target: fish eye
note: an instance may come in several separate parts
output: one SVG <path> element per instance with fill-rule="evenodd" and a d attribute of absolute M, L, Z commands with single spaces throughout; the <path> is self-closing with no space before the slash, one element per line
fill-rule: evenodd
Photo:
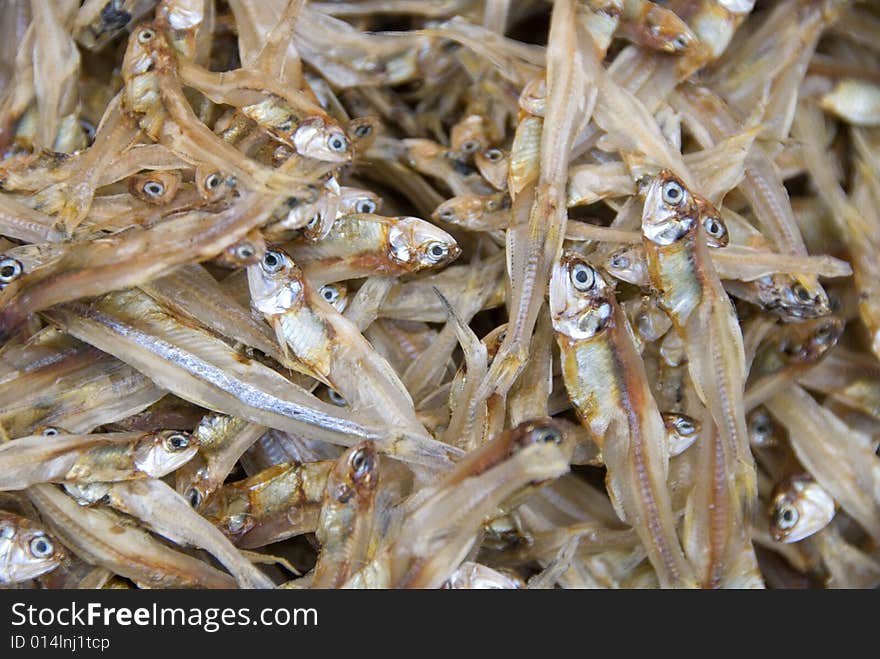
<path fill-rule="evenodd" d="M 704 227 L 709 235 L 717 238 L 718 237 L 724 235 L 724 228 L 722 223 L 715 217 L 707 217 L 704 222 Z"/>
<path fill-rule="evenodd" d="M 197 508 L 200 504 L 202 500 L 202 495 L 197 489 L 193 487 L 188 490 L 185 495 L 186 499 L 193 508 Z"/>
<path fill-rule="evenodd" d="M 372 126 L 368 124 L 363 124 L 356 127 L 353 132 L 356 137 L 361 138 L 366 137 L 372 133 Z"/>
<path fill-rule="evenodd" d="M 292 116 L 288 116 L 284 121 L 276 126 L 276 129 L 285 132 L 289 132 L 293 127 L 294 123 L 294 119 Z"/>
<path fill-rule="evenodd" d="M 54 427 L 48 427 L 44 428 L 40 434 L 47 437 L 60 435 L 59 429 Z"/>
<path fill-rule="evenodd" d="M 331 285 L 326 285 L 321 287 L 320 291 L 319 291 L 324 300 L 330 304 L 335 303 L 339 298 L 339 291 L 335 286 Z"/>
<path fill-rule="evenodd" d="M 802 302 L 809 302 L 811 299 L 809 291 L 801 284 L 797 283 L 792 287 L 792 291 L 796 298 Z"/>
<path fill-rule="evenodd" d="M 491 162 L 496 162 L 500 161 L 503 157 L 503 153 L 498 149 L 490 149 L 484 152 L 485 158 Z"/>
<path fill-rule="evenodd" d="M 689 40 L 683 35 L 678 35 L 672 42 L 673 47 L 677 50 L 683 50 L 689 46 Z"/>
<path fill-rule="evenodd" d="M 563 440 L 562 434 L 556 429 L 550 426 L 541 426 L 532 430 L 532 436 L 535 443 L 550 443 L 561 444 Z"/>
<path fill-rule="evenodd" d="M 664 202 L 670 205 L 676 206 L 681 204 L 685 195 L 684 190 L 681 185 L 674 181 L 668 181 L 663 185 L 662 192 L 662 198 Z"/>
<path fill-rule="evenodd" d="M 166 438 L 165 444 L 169 451 L 180 451 L 185 449 L 190 446 L 190 441 L 188 437 L 181 433 L 175 433 Z"/>
<path fill-rule="evenodd" d="M 612 257 L 610 261 L 610 265 L 615 268 L 622 269 L 629 267 L 630 263 L 628 258 L 621 254 L 619 254 Z"/>
<path fill-rule="evenodd" d="M 446 257 L 449 252 L 448 246 L 440 242 L 432 242 L 427 247 L 426 252 L 429 258 L 434 262 L 438 262 Z"/>
<path fill-rule="evenodd" d="M 211 190 L 216 189 L 220 184 L 222 179 L 220 175 L 216 173 L 212 173 L 205 178 L 205 185 L 206 189 Z"/>
<path fill-rule="evenodd" d="M 349 146 L 347 139 L 341 133 L 332 133 L 328 139 L 327 144 L 331 151 L 342 153 L 348 150 Z"/>
<path fill-rule="evenodd" d="M 357 213 L 362 213 L 367 214 L 374 213 L 376 209 L 376 205 L 374 201 L 370 199 L 361 199 L 356 203 L 355 209 Z"/>
<path fill-rule="evenodd" d="M 53 544 L 44 536 L 36 536 L 29 543 L 30 554 L 36 558 L 45 558 L 52 555 L 54 548 Z"/>
<path fill-rule="evenodd" d="M 758 417 L 752 425 L 752 429 L 755 434 L 761 435 L 765 435 L 770 433 L 771 429 L 769 422 L 765 417 Z"/>
<path fill-rule="evenodd" d="M 441 211 L 439 215 L 441 219 L 448 220 L 453 220 L 455 217 L 455 212 L 451 209 L 448 208 Z"/>
<path fill-rule="evenodd" d="M 312 217 L 306 225 L 306 229 L 313 230 L 318 224 L 320 220 L 320 216 L 317 214 Z"/>
<path fill-rule="evenodd" d="M 694 423 L 688 419 L 684 417 L 678 417 L 674 423 L 676 430 L 680 433 L 684 435 L 688 435 L 692 434 L 696 431 L 696 427 Z"/>
<path fill-rule="evenodd" d="M 339 393 L 332 389 L 328 389 L 328 397 L 332 403 L 338 406 L 346 406 L 347 402 Z"/>
<path fill-rule="evenodd" d="M 348 462 L 354 470 L 353 476 L 356 478 L 364 478 L 371 469 L 372 463 L 366 451 L 362 449 L 353 452 Z"/>
<path fill-rule="evenodd" d="M 595 273 L 591 267 L 583 263 L 577 263 L 571 270 L 570 279 L 575 289 L 583 292 L 591 289 L 595 286 L 596 280 Z"/>
<path fill-rule="evenodd" d="M 461 148 L 462 152 L 466 154 L 471 154 L 478 150 L 480 145 L 477 141 L 473 140 L 468 140 L 462 143 Z"/>
<path fill-rule="evenodd" d="M 160 197 L 164 194 L 165 190 L 165 186 L 161 182 L 155 181 L 147 181 L 143 186 L 143 192 L 147 195 L 151 197 L 156 198 Z"/>
<path fill-rule="evenodd" d="M 817 329 L 814 336 L 816 342 L 820 344 L 824 344 L 829 342 L 831 340 L 833 332 L 833 327 L 829 324 L 824 324 Z"/>
<path fill-rule="evenodd" d="M 240 259 L 246 260 L 253 257 L 256 252 L 253 246 L 249 244 L 244 244 L 237 247 L 236 252 L 236 256 Z"/>
<path fill-rule="evenodd" d="M 785 504 L 778 508 L 776 515 L 776 524 L 780 529 L 785 530 L 792 528 L 797 522 L 799 518 L 799 514 L 797 510 L 793 505 Z"/>
<path fill-rule="evenodd" d="M 0 261 L 0 283 L 6 284 L 12 282 L 22 274 L 23 269 L 22 265 L 18 260 L 11 258 L 5 258 Z"/>
<path fill-rule="evenodd" d="M 280 253 L 273 251 L 267 251 L 264 256 L 261 262 L 261 266 L 263 270 L 271 274 L 279 272 L 283 266 L 283 258 Z"/>
<path fill-rule="evenodd" d="M 80 126 L 84 132 L 89 142 L 93 141 L 95 136 L 96 130 L 95 126 L 90 122 L 84 119 L 80 119 Z"/>
<path fill-rule="evenodd" d="M 144 29 L 139 32 L 137 38 L 138 42 L 142 44 L 147 43 L 155 37 L 155 32 L 150 29 Z"/>

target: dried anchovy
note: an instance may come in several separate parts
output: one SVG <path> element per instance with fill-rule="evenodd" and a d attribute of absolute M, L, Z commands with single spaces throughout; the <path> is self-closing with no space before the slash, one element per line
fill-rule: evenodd
<path fill-rule="evenodd" d="M 880 10 L 869 1 L 529 0 L 306 2 L 299 0 L 153 0 L 65 3 L 10 1 L 0 6 L 0 583 L 3 587 L 378 588 L 759 588 L 880 586 L 880 150 Z"/>

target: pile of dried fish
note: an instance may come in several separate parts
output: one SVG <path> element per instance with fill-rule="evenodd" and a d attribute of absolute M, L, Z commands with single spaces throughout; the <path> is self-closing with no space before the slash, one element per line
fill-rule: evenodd
<path fill-rule="evenodd" d="M 875 587 L 880 585 L 880 14 L 876 2 L 849 0 L 377 0 L 318 2 L 295 0 L 7 0 L 0 10 L 0 585 L 22 588 L 516 588 Z"/>

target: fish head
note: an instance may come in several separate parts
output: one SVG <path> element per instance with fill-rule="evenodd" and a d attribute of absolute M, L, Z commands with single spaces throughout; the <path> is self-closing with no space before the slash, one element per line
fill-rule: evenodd
<path fill-rule="evenodd" d="M 725 223 L 716 207 L 706 198 L 696 194 L 693 196 L 698 208 L 700 223 L 703 228 L 706 238 L 707 245 L 711 248 L 717 248 L 726 247 L 729 243 L 729 234 Z"/>
<path fill-rule="evenodd" d="M 172 49 L 159 23 L 145 23 L 135 28 L 130 35 L 122 66 L 122 74 L 124 79 L 130 79 L 154 71 L 166 73 L 174 68 L 174 57 Z"/>
<path fill-rule="evenodd" d="M 324 285 L 319 288 L 318 293 L 321 298 L 340 313 L 343 313 L 348 303 L 348 289 L 343 283 L 329 283 Z"/>
<path fill-rule="evenodd" d="M 487 182 L 497 189 L 501 190 L 506 187 L 510 161 L 509 153 L 497 148 L 490 148 L 479 152 L 474 157 L 474 162 L 479 172 Z"/>
<path fill-rule="evenodd" d="M 809 364 L 814 364 L 821 360 L 827 353 L 836 344 L 843 332 L 844 324 L 841 319 L 833 316 L 806 320 L 800 323 L 789 323 L 784 326 L 784 335 L 778 340 L 777 349 L 782 359 L 788 363 Z"/>
<path fill-rule="evenodd" d="M 247 267 L 259 263 L 262 259 L 266 250 L 266 244 L 260 232 L 256 230 L 251 232 L 244 238 L 226 248 L 221 254 L 213 260 L 214 264 L 229 268 Z"/>
<path fill-rule="evenodd" d="M 150 477 L 159 478 L 177 469 L 195 456 L 198 450 L 199 444 L 198 440 L 188 433 L 177 431 L 163 431 L 150 434 L 136 443 L 134 451 L 134 463 L 137 469 Z"/>
<path fill-rule="evenodd" d="M 176 472 L 177 479 L 175 485 L 177 490 L 194 509 L 199 510 L 212 491 L 213 487 L 210 482 L 206 467 L 203 466 L 187 474 L 181 475 L 181 469 Z"/>
<path fill-rule="evenodd" d="M 668 246 L 682 239 L 696 229 L 698 224 L 699 212 L 695 199 L 682 180 L 668 170 L 662 170 L 653 180 L 647 191 L 642 218 L 642 231 L 645 238 L 659 246 Z"/>
<path fill-rule="evenodd" d="M 225 516 L 217 522 L 218 528 L 234 543 L 239 540 L 256 526 L 257 522 L 253 515 L 241 512 Z"/>
<path fill-rule="evenodd" d="M 340 188 L 340 198 L 337 212 L 341 215 L 356 214 L 374 214 L 378 212 L 382 201 L 380 196 L 371 191 L 362 189 L 346 187 Z"/>
<path fill-rule="evenodd" d="M 772 418 L 764 407 L 760 406 L 750 412 L 747 417 L 747 426 L 749 437 L 749 441 L 752 446 L 762 448 L 776 445 L 778 442 L 778 433 L 779 429 Z"/>
<path fill-rule="evenodd" d="M 603 268 L 614 277 L 620 280 L 637 285 L 644 285 L 648 280 L 648 275 L 643 248 L 639 245 L 628 245 L 612 251 L 602 264 Z"/>
<path fill-rule="evenodd" d="M 493 213 L 503 211 L 510 210 L 512 206 L 512 201 L 509 194 L 506 191 L 488 195 L 483 198 L 483 205 L 482 209 L 484 213 Z"/>
<path fill-rule="evenodd" d="M 433 165 L 446 159 L 450 158 L 451 150 L 440 144 L 432 140 L 420 138 L 408 138 L 400 141 L 403 148 L 403 159 L 409 166 L 419 171 L 430 171 Z"/>
<path fill-rule="evenodd" d="M 482 115 L 473 114 L 465 117 L 452 127 L 450 133 L 450 144 L 453 150 L 458 153 L 461 159 L 467 159 L 487 147 L 489 142 L 486 132 L 486 125 L 487 121 Z"/>
<path fill-rule="evenodd" d="M 521 423 L 510 431 L 509 439 L 512 453 L 530 446 L 550 443 L 562 446 L 565 441 L 565 433 L 560 423 L 549 417 L 528 420 Z"/>
<path fill-rule="evenodd" d="M 612 293 L 599 272 L 585 261 L 579 254 L 568 251 L 554 267 L 550 283 L 549 302 L 552 322 L 556 332 L 565 336 L 572 340 L 584 340 L 593 338 L 613 326 L 614 321 Z"/>
<path fill-rule="evenodd" d="M 371 441 L 366 441 L 347 449 L 339 459 L 330 475 L 328 490 L 335 500 L 340 503 L 347 503 L 352 497 L 365 498 L 376 488 L 378 481 L 379 459 L 375 447 Z"/>
<path fill-rule="evenodd" d="M 154 171 L 144 174 L 132 176 L 129 181 L 129 191 L 138 198 L 147 203 L 155 205 L 161 205 L 169 203 L 174 199 L 182 179 L 180 172 L 176 170 L 167 170 L 165 171 Z"/>
<path fill-rule="evenodd" d="M 398 217 L 389 230 L 389 238 L 390 256 L 394 261 L 408 265 L 413 272 L 427 268 L 444 266 L 460 256 L 461 250 L 452 236 L 429 222 L 413 217 Z"/>
<path fill-rule="evenodd" d="M 778 304 L 782 311 L 788 315 L 798 318 L 816 318 L 828 315 L 831 311 L 831 306 L 828 296 L 816 278 L 802 275 L 778 275 L 772 280 L 777 284 L 781 281 L 784 285 L 780 288 Z"/>
<path fill-rule="evenodd" d="M 299 123 L 292 137 L 292 142 L 298 153 L 303 156 L 326 162 L 349 162 L 352 158 L 352 144 L 341 127 L 328 118 L 313 116 L 305 119 Z"/>
<path fill-rule="evenodd" d="M 652 4 L 645 14 L 645 28 L 644 35 L 648 44 L 652 47 L 667 53 L 685 53 L 698 43 L 698 38 L 685 22 L 672 11 Z"/>
<path fill-rule="evenodd" d="M 354 118 L 348 125 L 347 132 L 351 137 L 352 145 L 354 152 L 359 153 L 364 153 L 372 144 L 375 140 L 379 130 L 380 124 L 379 118 L 374 116 Z"/>
<path fill-rule="evenodd" d="M 454 196 L 445 201 L 436 208 L 431 217 L 436 221 L 440 221 L 461 226 L 467 226 L 474 221 L 478 220 L 484 209 L 484 204 L 482 196 L 473 194 Z"/>
<path fill-rule="evenodd" d="M 260 262 L 247 268 L 248 283 L 253 307 L 264 314 L 271 315 L 283 314 L 291 309 L 304 295 L 303 275 L 301 270 L 285 252 L 276 248 L 268 248 Z"/>
<path fill-rule="evenodd" d="M 214 202 L 224 198 L 232 192 L 237 186 L 237 182 L 235 177 L 226 175 L 222 172 L 214 167 L 203 165 L 196 166 L 195 175 L 196 188 L 201 198 L 208 202 Z"/>
<path fill-rule="evenodd" d="M 786 543 L 797 542 L 819 531 L 829 524 L 835 515 L 836 503 L 825 489 L 808 476 L 798 475 L 786 479 L 775 488 L 770 509 L 770 530 L 775 540 Z"/>
<path fill-rule="evenodd" d="M 0 567 L 0 583 L 18 583 L 35 578 L 56 568 L 66 556 L 63 546 L 38 525 L 26 518 L 8 513 L 0 515 L 0 555 L 4 559 Z"/>
<path fill-rule="evenodd" d="M 674 457 L 681 454 L 694 443 L 699 435 L 700 429 L 700 422 L 689 416 L 678 413 L 662 413 L 662 417 L 666 431 L 669 447 L 669 456 Z"/>

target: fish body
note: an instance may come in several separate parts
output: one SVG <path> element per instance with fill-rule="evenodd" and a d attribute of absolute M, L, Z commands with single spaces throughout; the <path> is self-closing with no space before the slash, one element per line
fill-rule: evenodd
<path fill-rule="evenodd" d="M 606 485 L 618 515 L 630 523 L 639 535 L 664 587 L 687 587 L 697 585 L 677 537 L 670 497 L 666 485 L 669 455 L 667 432 L 651 393 L 646 374 L 626 319 L 610 289 L 597 271 L 576 254 L 567 253 L 554 269 L 550 287 L 550 310 L 562 361 L 563 376 L 570 400 L 582 421 L 600 447 L 607 469 Z"/>
<path fill-rule="evenodd" d="M 176 431 L 164 431 L 156 433 L 127 433 L 100 435 L 57 435 L 49 437 L 38 435 L 19 439 L 0 446 L 0 490 L 19 489 L 38 483 L 57 482 L 91 483 L 162 477 L 186 463 L 197 453 L 198 442 L 188 434 Z"/>
<path fill-rule="evenodd" d="M 367 563 L 367 554 L 373 520 L 373 511 L 379 475 L 379 461 L 377 453 L 370 443 L 366 442 L 349 449 L 340 457 L 329 474 L 316 532 L 321 548 L 313 575 L 313 587 L 324 588 L 338 588 L 354 573 Z"/>
<path fill-rule="evenodd" d="M 735 471 L 731 476 L 744 509 L 751 509 L 758 494 L 754 461 L 750 452 L 743 397 L 745 378 L 745 353 L 737 316 L 712 264 L 707 245 L 706 230 L 701 221 L 706 211 L 680 178 L 664 169 L 655 178 L 647 192 L 642 219 L 642 231 L 650 281 L 662 308 L 666 310 L 684 341 L 688 359 L 688 369 L 699 397 L 708 408 L 734 462 Z"/>
<path fill-rule="evenodd" d="M 284 463 L 272 466 L 246 479 L 222 485 L 205 500 L 199 511 L 211 521 L 238 546 L 250 548 L 262 546 L 296 535 L 312 532 L 316 529 L 322 499 L 326 490 L 327 480 L 335 461 L 324 461 L 306 463 Z"/>

